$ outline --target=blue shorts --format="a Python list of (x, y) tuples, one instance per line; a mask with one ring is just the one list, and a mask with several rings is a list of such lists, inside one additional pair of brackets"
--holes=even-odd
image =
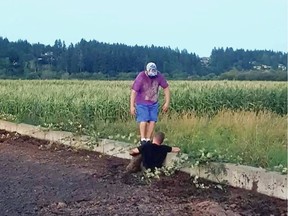
[(141, 104), (137, 104), (136, 107), (136, 121), (139, 122), (147, 122), (152, 121), (157, 122), (158, 118), (158, 108), (159, 104), (157, 103), (150, 105)]

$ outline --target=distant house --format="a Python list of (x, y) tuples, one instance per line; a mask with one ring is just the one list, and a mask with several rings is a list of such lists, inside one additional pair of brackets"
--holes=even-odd
[(261, 66), (253, 66), (253, 69), (260, 70), (261, 70)]
[(53, 56), (53, 52), (52, 51), (48, 51), (50, 52), (47, 52), (43, 54), (40, 55), (42, 56)]
[(253, 66), (253, 69), (260, 70), (270, 70), (272, 67), (271, 66), (262, 64), (263, 65), (257, 65)]
[(278, 64), (278, 69), (283, 70), (283, 71), (287, 70), (287, 67), (286, 66), (282, 64)]
[(51, 51), (47, 51), (49, 52), (42, 53), (41, 56), (40, 55), (37, 59), (39, 63), (43, 65), (47, 64), (51, 65), (52, 63), (55, 59), (53, 55), (55, 54)]
[(203, 65), (205, 66), (209, 65), (210, 57), (202, 57), (200, 60)]

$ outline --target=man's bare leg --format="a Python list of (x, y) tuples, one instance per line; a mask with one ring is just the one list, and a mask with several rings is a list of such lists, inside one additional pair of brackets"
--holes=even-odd
[(141, 122), (139, 123), (140, 133), (140, 139), (146, 138), (145, 135), (146, 135), (147, 127), (147, 122)]
[(145, 138), (147, 138), (151, 140), (152, 136), (155, 126), (155, 122), (153, 121), (149, 121), (151, 122), (147, 123), (147, 128), (145, 136)]

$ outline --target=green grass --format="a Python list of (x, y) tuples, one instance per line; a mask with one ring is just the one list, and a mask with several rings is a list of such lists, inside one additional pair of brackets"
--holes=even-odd
[[(281, 82), (200, 81), (171, 81), (171, 106), (168, 114), (160, 114), (160, 119), (155, 129), (164, 131), (168, 138), (166, 142), (170, 145), (176, 145), (181, 147), (182, 151), (192, 155), (201, 149), (217, 153), (219, 160), (269, 168), (280, 165), (287, 167), (287, 154), (286, 150), (287, 138), (287, 83)], [(0, 117), (36, 125), (51, 126), (58, 129), (87, 134), (96, 134), (100, 137), (110, 138), (127, 141), (132, 143), (138, 139), (138, 127), (134, 120), (129, 114), (129, 95), (132, 82), (128, 81), (45, 81), (20, 81), (0, 80)], [(162, 104), (163, 98), (162, 91), (159, 98)]]

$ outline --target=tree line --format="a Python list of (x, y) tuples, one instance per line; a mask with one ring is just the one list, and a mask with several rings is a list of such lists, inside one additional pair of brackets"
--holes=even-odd
[(44, 79), (133, 79), (140, 71), (144, 69), (147, 62), (153, 61), (158, 65), (158, 70), (165, 74), (169, 79), (225, 79), (260, 80), (287, 80), (286, 65), (287, 67), (287, 53), (270, 51), (271, 50), (249, 50), (228, 48), (215, 48), (211, 51), (211, 55), (207, 57), (200, 57), (194, 53), (190, 53), (185, 49), (181, 50), (168, 47), (150, 46), (130, 46), (118, 43), (110, 44), (93, 40), (87, 41), (83, 39), (80, 42), (66, 46), (65, 42), (59, 39), (55, 41), (54, 46), (37, 43), (31, 44), (26, 40), (10, 41), (6, 38), (0, 37), (0, 78)]

